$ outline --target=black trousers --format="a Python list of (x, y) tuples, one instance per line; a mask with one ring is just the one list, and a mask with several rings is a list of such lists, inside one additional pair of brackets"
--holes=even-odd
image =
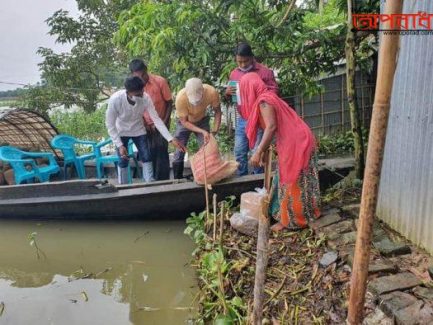
[(170, 177), (170, 164), (168, 150), (168, 143), (158, 130), (147, 133), (148, 142), (148, 146), (150, 150), (153, 165), (154, 179), (157, 180), (168, 180)]

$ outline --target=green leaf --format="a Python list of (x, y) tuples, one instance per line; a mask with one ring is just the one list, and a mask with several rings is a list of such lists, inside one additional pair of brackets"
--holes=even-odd
[(218, 315), (214, 322), (214, 325), (233, 325), (234, 323), (232, 318), (228, 316), (222, 315)]

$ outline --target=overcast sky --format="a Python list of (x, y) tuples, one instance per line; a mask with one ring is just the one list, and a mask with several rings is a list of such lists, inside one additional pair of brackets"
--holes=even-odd
[[(77, 16), (77, 9), (75, 0), (1, 0), (0, 13), (0, 82), (22, 83), (27, 84), (34, 84), (40, 80), (40, 75), (37, 64), (41, 62), (41, 58), (36, 53), (38, 47), (48, 47), (53, 49), (57, 52), (66, 51), (70, 48), (55, 43), (55, 38), (48, 35), (49, 28), (45, 22), (53, 13), (59, 9), (63, 9), (67, 10)], [(14, 89), (20, 86), (15, 85), (9, 85), (0, 83), (0, 91), (5, 90)]]

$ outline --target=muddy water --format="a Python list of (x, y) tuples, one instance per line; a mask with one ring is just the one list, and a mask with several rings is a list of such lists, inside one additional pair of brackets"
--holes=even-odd
[[(196, 290), (193, 270), (188, 266), (193, 248), (191, 240), (183, 234), (184, 222), (104, 222), (0, 221), (0, 302), (4, 303), (3, 313), (0, 317), (0, 324), (66, 324), (186, 324), (196, 311), (191, 307)], [(36, 243), (42, 252), (37, 259), (35, 247), (30, 245), (29, 234), (36, 231)]]

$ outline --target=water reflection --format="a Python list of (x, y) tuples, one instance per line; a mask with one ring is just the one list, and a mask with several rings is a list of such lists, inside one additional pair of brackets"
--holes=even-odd
[[(4, 313), (0, 318), (0, 324), (175, 324), (184, 324), (195, 312), (190, 309), (195, 289), (194, 271), (188, 265), (193, 247), (191, 241), (183, 234), (184, 222), (133, 222), (126, 223), (104, 222), (85, 223), (81, 222), (34, 222), (0, 221), (0, 299), (5, 305)], [(37, 259), (34, 248), (29, 245), (28, 234), (37, 231), (36, 241), (39, 247), (46, 254), (47, 259)]]

